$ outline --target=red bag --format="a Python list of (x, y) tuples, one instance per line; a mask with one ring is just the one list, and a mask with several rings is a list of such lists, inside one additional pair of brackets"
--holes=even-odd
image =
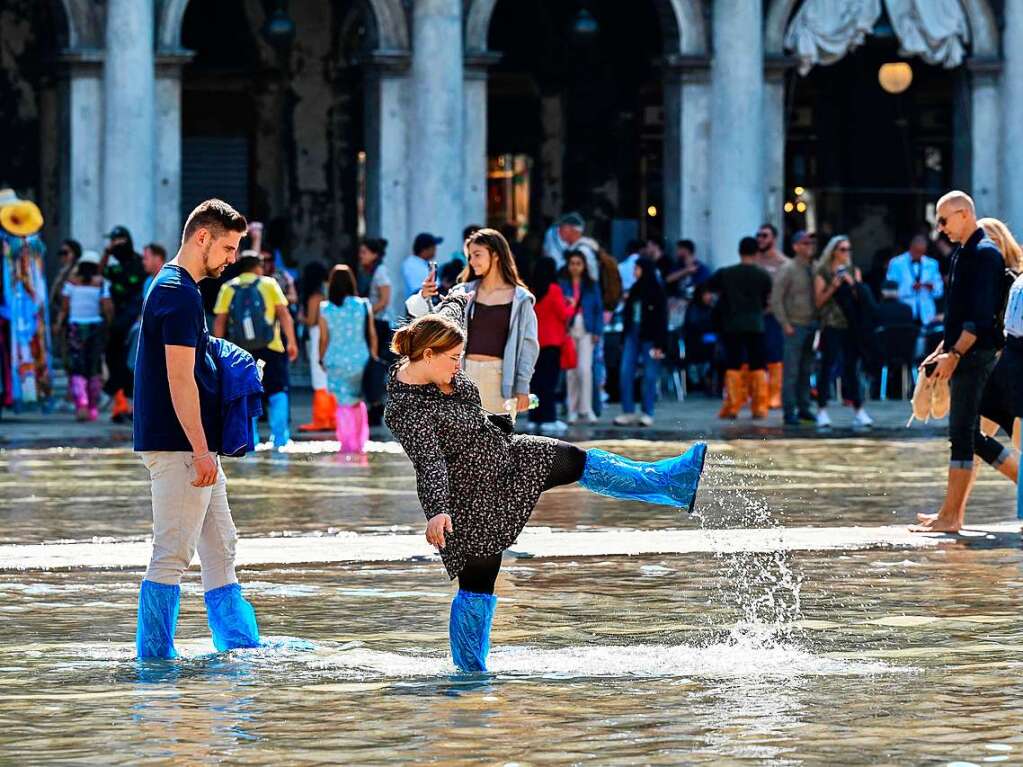
[(565, 338), (560, 348), (560, 366), (562, 370), (572, 370), (576, 368), (578, 364), (578, 354), (575, 342), (570, 335), (566, 334)]

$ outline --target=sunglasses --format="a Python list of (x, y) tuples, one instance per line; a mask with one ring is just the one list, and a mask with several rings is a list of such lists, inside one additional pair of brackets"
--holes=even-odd
[[(937, 219), (937, 225), (940, 227), (945, 227), (948, 222), (948, 217), (944, 216), (939, 216)], [(957, 210), (952, 212), (950, 215), (963, 212), (962, 210)]]
[(837, 251), (844, 252), (851, 251), (851, 247), (849, 246), (840, 246), (836, 248)]

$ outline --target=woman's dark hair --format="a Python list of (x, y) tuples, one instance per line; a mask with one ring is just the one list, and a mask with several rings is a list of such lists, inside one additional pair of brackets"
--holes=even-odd
[(356, 280), (350, 267), (342, 264), (334, 266), (330, 273), (328, 288), (328, 301), (337, 306), (341, 306), (346, 298), (357, 294)]
[(646, 257), (641, 257), (634, 263), (641, 269), (641, 275), (629, 290), (628, 304), (637, 301), (650, 302), (665, 299), (665, 291), (660, 282), (656, 265), (653, 260)]
[(301, 284), (301, 301), (303, 306), (307, 303), (310, 297), (314, 295), (323, 293), (323, 285), (327, 278), (328, 274), (327, 268), (320, 260), (308, 263), (303, 270)]
[[(497, 259), (497, 265), (505, 282), (513, 286), (524, 286), (519, 274), (508, 242), (501, 233), (496, 230), (488, 228), (483, 228), (474, 232), (466, 238), (464, 245), (464, 252), (468, 262), (470, 246), (479, 245), (487, 248), (493, 257)], [(483, 275), (476, 275), (467, 263), (458, 280), (463, 283), (476, 279), (480, 279)]]
[(99, 273), (98, 264), (88, 262), (84, 263), (78, 263), (75, 269), (77, 276), (84, 282), (88, 283)]
[(557, 277), (557, 265), (553, 258), (546, 256), (542, 256), (537, 262), (533, 270), (530, 290), (534, 295), (537, 302), (543, 299), (546, 295), (550, 287), (555, 281)]
[(77, 240), (71, 239), (66, 239), (62, 241), (62, 245), (68, 248), (72, 254), (72, 263), (77, 263), (82, 254), (82, 246)]
[(382, 238), (363, 238), (361, 241), (361, 245), (366, 248), (376, 256), (379, 264), (385, 254), (388, 241)]
[(581, 277), (581, 283), (584, 289), (594, 284), (589, 274), (587, 261), (584, 253), (579, 250), (571, 250), (565, 253), (565, 265), (561, 271), (563, 278), (571, 280), (571, 275), (568, 266), (570, 261), (574, 258), (580, 259), (583, 265), (583, 269)]

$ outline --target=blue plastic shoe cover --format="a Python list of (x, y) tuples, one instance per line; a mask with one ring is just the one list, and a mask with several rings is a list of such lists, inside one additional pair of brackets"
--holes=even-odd
[(206, 592), (204, 597), (208, 616), (208, 624), (213, 636), (213, 641), (217, 650), (222, 652), (237, 648), (254, 648), (260, 646), (258, 627), (253, 607), (242, 595), (240, 586), (237, 582)]
[(579, 484), (593, 492), (616, 498), (673, 506), (692, 512), (695, 506), (695, 499), (703, 469), (707, 448), (705, 443), (699, 442), (681, 455), (654, 462), (640, 462), (598, 449), (587, 450), (585, 468)]
[(449, 626), (449, 636), (453, 663), (464, 673), (486, 672), (486, 660), (489, 652), (491, 626), (498, 598), (491, 594), (484, 594), (459, 590), (452, 603)]
[(163, 584), (148, 580), (142, 580), (139, 596), (136, 641), (137, 655), (138, 659), (161, 658), (170, 659), (178, 657), (173, 643), (180, 602), (180, 586)]
[(289, 396), (288, 392), (279, 392), (268, 397), (268, 417), (274, 448), (284, 447), (290, 440), (290, 430), (289, 423), (290, 417)]
[(1023, 481), (1017, 483), (1017, 518), (1023, 521)]

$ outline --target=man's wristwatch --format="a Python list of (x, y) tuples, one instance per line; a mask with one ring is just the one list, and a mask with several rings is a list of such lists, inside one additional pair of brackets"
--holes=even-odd
[(961, 360), (962, 356), (962, 352), (961, 352), (957, 349), (954, 347), (950, 349), (949, 353), (957, 358)]

